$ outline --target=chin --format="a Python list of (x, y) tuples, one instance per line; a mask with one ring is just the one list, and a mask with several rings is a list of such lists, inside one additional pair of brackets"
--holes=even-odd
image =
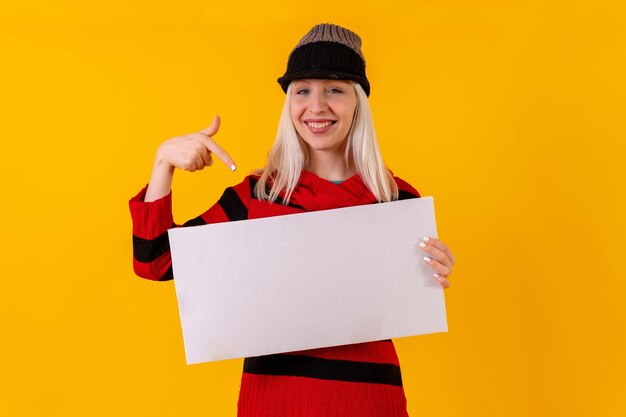
[(341, 145), (336, 143), (331, 144), (323, 143), (313, 143), (307, 142), (308, 148), (314, 150), (318, 151), (331, 150), (335, 150)]

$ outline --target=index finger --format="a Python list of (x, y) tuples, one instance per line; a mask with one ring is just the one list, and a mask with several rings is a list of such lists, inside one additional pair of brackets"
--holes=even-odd
[(236, 165), (234, 161), (225, 150), (224, 150), (211, 138), (204, 135), (197, 135), (210, 152), (214, 154), (222, 161), (233, 171), (236, 169)]

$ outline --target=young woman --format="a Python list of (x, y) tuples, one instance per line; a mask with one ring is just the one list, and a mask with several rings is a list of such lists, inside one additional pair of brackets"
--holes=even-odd
[[(158, 148), (150, 181), (129, 203), (133, 222), (133, 264), (136, 275), (153, 280), (173, 279), (167, 232), (168, 228), (266, 217), (421, 197), (415, 188), (396, 176), (384, 165), (378, 146), (368, 101), (370, 86), (366, 77), (360, 37), (348, 29), (332, 24), (320, 24), (312, 28), (300, 41), (290, 54), (285, 74), (277, 80), (287, 95), (276, 138), (265, 167), (250, 174), (240, 183), (226, 189), (219, 201), (203, 213), (181, 225), (174, 223), (171, 209), (172, 199), (171, 184), (175, 168), (193, 171), (213, 165), (213, 153), (232, 170), (236, 170), (235, 161), (211, 138), (218, 132), (220, 120), (217, 116), (209, 127), (202, 131), (166, 140)], [(407, 416), (406, 402), (398, 359), (391, 339), (372, 342), (245, 358), (238, 404), (238, 416), (333, 416), (386, 417)], [(454, 257), (447, 246), (436, 238), (425, 236), (416, 248), (424, 252), (424, 261), (433, 268), (433, 277), (445, 288), (449, 287)]]

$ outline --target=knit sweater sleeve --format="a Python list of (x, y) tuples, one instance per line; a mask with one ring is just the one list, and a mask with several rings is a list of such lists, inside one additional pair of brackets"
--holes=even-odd
[(132, 222), (133, 259), (133, 268), (136, 275), (143, 278), (156, 281), (164, 281), (173, 279), (170, 249), (167, 230), (176, 227), (185, 227), (230, 221), (243, 220), (248, 218), (248, 208), (251, 192), (249, 175), (243, 181), (236, 185), (227, 188), (217, 202), (201, 214), (181, 224), (174, 222), (172, 211), (172, 192), (156, 200), (149, 202), (144, 201), (148, 185), (147, 184), (134, 196), (129, 201), (129, 205)]

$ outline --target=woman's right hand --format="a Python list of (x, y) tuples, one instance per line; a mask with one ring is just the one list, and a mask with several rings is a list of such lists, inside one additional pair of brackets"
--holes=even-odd
[(173, 179), (173, 175), (175, 168), (187, 170), (192, 172), (213, 164), (212, 153), (222, 160), (233, 172), (237, 167), (230, 156), (219, 146), (213, 141), (212, 136), (219, 130), (220, 118), (216, 115), (211, 125), (201, 131), (182, 136), (178, 136), (165, 141), (159, 147), (156, 154), (151, 177), (144, 198), (145, 202), (154, 201), (170, 193)]
[(218, 132), (220, 124), (220, 117), (216, 115), (211, 125), (205, 129), (182, 136), (177, 136), (163, 142), (158, 148), (156, 158), (157, 163), (193, 172), (204, 168), (213, 164), (212, 154), (214, 154), (228, 166), (233, 172), (237, 167), (232, 159), (211, 137)]

